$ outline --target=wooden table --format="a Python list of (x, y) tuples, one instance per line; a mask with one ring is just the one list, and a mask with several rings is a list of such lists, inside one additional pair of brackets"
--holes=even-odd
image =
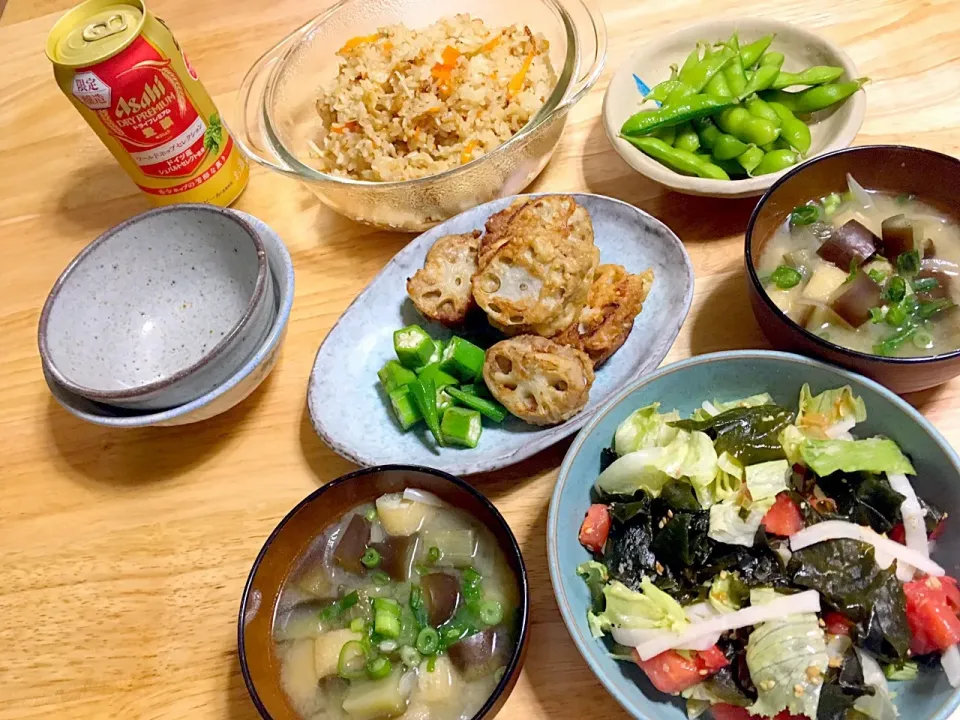
[[(303, 495), (353, 467), (327, 449), (313, 432), (305, 408), (306, 383), (317, 347), (348, 303), (410, 237), (371, 230), (336, 216), (296, 183), (257, 168), (236, 207), (265, 219), (286, 240), (297, 267), (297, 294), (280, 365), (259, 390), (237, 408), (208, 422), (183, 428), (118, 431), (85, 424), (60, 409), (44, 386), (35, 339), (40, 306), (59, 272), (84, 245), (110, 226), (149, 207), (55, 84), (43, 50), (46, 32), (74, 0), (10, 0), (0, 20), (0, 293), (0, 547), (4, 549), (0, 593), (0, 718), (255, 718), (236, 661), (236, 618), (243, 581), (261, 544), (275, 524)], [(534, 189), (598, 192), (634, 203), (668, 223), (685, 242), (697, 272), (694, 307), (667, 361), (712, 351), (766, 346), (748, 307), (742, 270), (742, 235), (753, 201), (715, 201), (668, 194), (632, 171), (610, 148), (599, 123), (601, 100), (611, 72), (638, 43), (714, 13), (767, 16), (811, 26), (842, 45), (872, 80), (860, 143), (906, 143), (960, 155), (960, 4), (952, 0), (791, 0), (773, 4), (759, 0), (678, 1), (608, 0), (601, 3), (610, 33), (607, 70), (593, 91), (573, 110), (564, 139)], [(586, 668), (562, 624), (548, 579), (545, 552), (547, 503), (566, 442), (518, 466), (477, 480), (508, 518), (522, 545), (531, 575), (533, 628), (528, 663), (502, 717), (624, 717), (624, 713)], [(259, 54), (325, 6), (328, 0), (155, 0), (150, 7), (173, 27), (208, 89), (229, 118), (240, 79)], [(960, 444), (960, 380), (910, 398), (955, 445)]]

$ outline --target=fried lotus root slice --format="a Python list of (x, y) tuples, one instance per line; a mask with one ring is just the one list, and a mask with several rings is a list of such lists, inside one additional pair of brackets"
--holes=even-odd
[(584, 353), (574, 348), (560, 345), (548, 339), (531, 335), (524, 335), (502, 341), (492, 346), (487, 352), (483, 372), (485, 383), (495, 398), (510, 412), (526, 422), (540, 426), (556, 424), (576, 415), (587, 403), (594, 376), (590, 358)]
[(476, 271), (480, 232), (474, 231), (470, 233), (445, 236), (438, 239), (427, 253), (424, 266), (407, 280), (407, 292), (417, 308), (425, 317), (449, 326), (461, 325), (474, 304), (471, 287), (471, 279)]
[(485, 232), (481, 240), (478, 255), (478, 267), (481, 269), (487, 265), (495, 253), (508, 240), (507, 229), (512, 218), (524, 207), (530, 202), (525, 199), (518, 199), (505, 209), (491, 216), (485, 224)]
[(594, 368), (598, 367), (617, 351), (624, 343), (632, 330), (635, 317), (640, 313), (654, 281), (654, 274), (651, 268), (639, 275), (629, 273), (621, 265), (606, 264), (599, 267), (592, 284), (586, 306), (580, 314), (579, 320), (553, 338), (556, 342), (582, 350), (591, 358)]

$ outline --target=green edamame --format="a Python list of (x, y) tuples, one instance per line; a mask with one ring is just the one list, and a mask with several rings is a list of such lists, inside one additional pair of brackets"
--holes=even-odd
[(785, 57), (783, 53), (777, 52), (770, 52), (764, 54), (760, 59), (759, 66), (771, 66), (782, 67)]
[(778, 114), (764, 101), (758, 97), (754, 97), (745, 102), (745, 107), (753, 116), (765, 119), (771, 122), (777, 127), (781, 127), (781, 120)]
[(711, 97), (707, 95), (700, 94), (691, 96), (675, 104), (666, 104), (658, 110), (651, 110), (641, 111), (628, 118), (621, 129), (621, 135), (638, 136), (647, 134), (661, 127), (680, 124), (686, 121), (715, 114), (721, 110), (731, 107), (735, 102), (731, 99), (725, 100)]
[(649, 156), (676, 171), (685, 174), (708, 179), (729, 180), (729, 175), (722, 169), (713, 163), (707, 162), (693, 153), (672, 147), (657, 138), (647, 137), (624, 137), (627, 141)]
[(832, 83), (816, 86), (800, 92), (791, 93), (780, 90), (775, 90), (764, 93), (763, 98), (768, 101), (778, 102), (795, 114), (806, 114), (825, 109), (848, 98), (859, 90), (867, 82), (869, 78), (860, 78), (855, 80), (841, 83)]
[(723, 76), (726, 85), (732, 95), (739, 96), (743, 91), (747, 82), (740, 54), (739, 39), (735, 32), (725, 45), (733, 52), (733, 56), (720, 74)]
[(691, 123), (688, 122), (676, 127), (676, 137), (672, 144), (677, 149), (683, 150), (694, 153), (700, 148), (700, 142), (698, 134), (693, 128)]
[(673, 126), (666, 127), (663, 127), (652, 133), (652, 136), (657, 138), (672, 146), (676, 140), (677, 132), (677, 127)]
[(688, 98), (696, 94), (692, 88), (684, 83), (678, 81), (679, 84), (673, 89), (661, 104), (662, 107), (676, 106)]
[(727, 82), (725, 74), (721, 72), (714, 75), (704, 88), (704, 93), (719, 98), (728, 98), (733, 97), (733, 93)]
[(745, 70), (752, 69), (757, 63), (773, 41), (775, 34), (771, 34), (742, 47), (740, 51), (741, 62)]
[(750, 146), (746, 151), (736, 158), (737, 162), (741, 165), (748, 175), (752, 175), (753, 171), (762, 160), (765, 155), (764, 151), (756, 146)]
[(699, 120), (694, 122), (697, 129), (700, 140), (701, 147), (709, 151), (714, 147), (716, 140), (722, 133), (710, 120)]
[(716, 53), (708, 54), (698, 63), (692, 66), (681, 68), (679, 75), (679, 80), (690, 86), (696, 92), (700, 92), (716, 74), (720, 72), (729, 62), (735, 54), (728, 48), (724, 47)]
[(689, 74), (693, 67), (701, 61), (700, 55), (701, 47), (699, 43), (697, 45), (685, 59), (677, 75), (677, 79), (679, 79), (681, 73), (685, 74)]
[(815, 86), (834, 82), (842, 76), (844, 71), (842, 67), (824, 66), (813, 66), (799, 73), (793, 73), (781, 71), (770, 87), (772, 89), (782, 89), (793, 86)]
[(803, 155), (809, 151), (811, 144), (811, 132), (807, 124), (800, 120), (786, 107), (780, 103), (771, 101), (766, 103), (781, 119), (781, 132), (780, 139), (785, 141), (793, 148)]
[(794, 165), (799, 161), (799, 156), (794, 150), (788, 149), (779, 149), (765, 153), (760, 161), (755, 167), (751, 173), (755, 176), (778, 172)]
[(679, 80), (673, 79), (664, 81), (655, 86), (644, 96), (644, 100), (650, 100), (662, 103), (667, 99), (672, 92), (682, 85)]
[(748, 145), (731, 135), (720, 132), (711, 150), (713, 157), (719, 160), (733, 160), (742, 154), (748, 149)]
[(770, 87), (780, 72), (780, 66), (776, 64), (761, 64), (749, 79), (744, 89), (739, 96), (741, 99)]
[(762, 145), (773, 142), (779, 135), (780, 129), (768, 120), (753, 116), (745, 107), (732, 107), (724, 110), (716, 117), (716, 121), (721, 130), (748, 144)]

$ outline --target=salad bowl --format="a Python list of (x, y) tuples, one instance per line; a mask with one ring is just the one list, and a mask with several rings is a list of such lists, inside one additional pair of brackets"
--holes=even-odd
[[(815, 393), (846, 386), (865, 403), (866, 417), (852, 432), (858, 437), (882, 436), (893, 440), (912, 461), (917, 474), (912, 477), (917, 497), (930, 499), (951, 516), (960, 511), (960, 458), (934, 427), (909, 405), (887, 389), (861, 376), (803, 357), (772, 351), (736, 351), (704, 355), (670, 365), (623, 389), (598, 410), (580, 432), (565, 457), (551, 501), (547, 529), (549, 571), (563, 619), (577, 647), (593, 671), (609, 691), (632, 716), (643, 720), (679, 720), (687, 716), (679, 700), (656, 690), (635, 662), (621, 662), (611, 656), (611, 645), (593, 637), (587, 615), (592, 606), (591, 592), (576, 570), (592, 556), (581, 544), (577, 535), (591, 501), (591, 491), (601, 469), (601, 453), (610, 446), (617, 429), (635, 410), (659, 401), (661, 413), (677, 408), (682, 418), (717, 401), (726, 402), (767, 392), (777, 404), (796, 409), (802, 386), (809, 384)], [(960, 703), (960, 690), (952, 688), (940, 668), (922, 670), (914, 680), (890, 683), (891, 695), (900, 715), (918, 720), (947, 720)], [(937, 539), (931, 559), (940, 564), (947, 575), (955, 577), (960, 566), (960, 533), (948, 525), (943, 535)]]

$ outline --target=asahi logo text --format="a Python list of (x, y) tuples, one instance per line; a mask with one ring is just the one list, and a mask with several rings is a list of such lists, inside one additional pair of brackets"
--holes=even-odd
[(115, 112), (116, 117), (120, 118), (140, 112), (142, 110), (149, 108), (163, 98), (166, 93), (166, 88), (162, 82), (159, 75), (155, 75), (152, 84), (145, 84), (141, 97), (120, 98), (116, 105)]

